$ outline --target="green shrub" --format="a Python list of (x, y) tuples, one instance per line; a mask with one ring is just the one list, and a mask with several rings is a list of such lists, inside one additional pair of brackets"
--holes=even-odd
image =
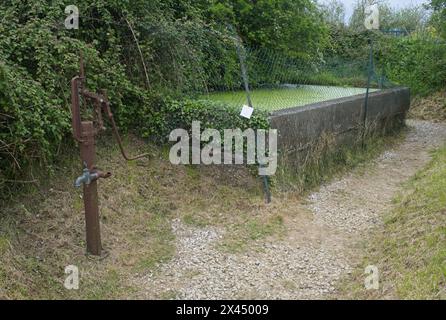
[(57, 99), (52, 99), (47, 93), (40, 83), (28, 77), (26, 73), (18, 68), (11, 68), (0, 64), (0, 104), (1, 108), (0, 119), (1, 123), (0, 132), (0, 151), (2, 156), (0, 160), (0, 179), (4, 176), (11, 176), (17, 171), (31, 163), (37, 161), (45, 164), (52, 160), (61, 142), (69, 127), (69, 118), (67, 114), (67, 110), (59, 107)]
[(381, 50), (378, 62), (385, 68), (388, 78), (394, 83), (410, 87), (413, 94), (424, 96), (437, 91), (443, 88), (446, 82), (446, 44), (428, 35), (421, 34), (403, 38), (388, 38), (380, 44)]
[[(208, 100), (194, 100), (190, 99), (180, 100), (176, 100), (169, 98), (165, 98), (160, 113), (160, 117), (162, 126), (158, 128), (159, 138), (165, 140), (171, 131), (178, 128), (182, 128), (186, 130), (190, 130), (193, 121), (200, 121), (202, 129), (209, 128), (216, 129), (222, 132), (225, 129), (239, 128), (245, 130), (249, 128), (256, 129), (269, 129), (268, 115), (267, 111), (256, 109), (251, 119), (247, 119), (240, 116), (240, 108), (235, 106)], [(148, 122), (146, 126), (144, 130), (150, 130), (154, 125)], [(142, 132), (142, 134), (148, 136), (147, 132)]]

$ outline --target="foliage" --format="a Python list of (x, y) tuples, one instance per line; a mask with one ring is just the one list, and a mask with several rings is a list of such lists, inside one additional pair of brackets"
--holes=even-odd
[[(330, 64), (332, 60), (344, 61), (359, 68), (356, 73), (361, 74), (360, 70), (367, 70), (367, 58), (369, 50), (368, 40), (372, 38), (375, 55), (375, 68), (379, 76), (383, 75), (394, 84), (411, 87), (413, 95), (425, 95), (435, 92), (443, 87), (446, 80), (445, 71), (445, 64), (446, 46), (431, 28), (425, 28), (427, 21), (427, 12), (421, 7), (414, 6), (399, 10), (392, 9), (384, 2), (380, 2), (381, 30), (403, 29), (409, 32), (409, 36), (401, 37), (396, 37), (380, 32), (369, 32), (364, 30), (364, 8), (367, 0), (359, 0), (356, 4), (353, 16), (348, 27), (330, 27), (330, 44), (324, 52), (325, 60)], [(334, 76), (338, 75), (334, 72), (330, 72)], [(441, 10), (438, 5), (436, 10)]]
[(345, 4), (338, 0), (331, 0), (331, 1), (321, 4), (321, 12), (323, 16), (324, 21), (328, 24), (329, 27), (334, 28), (344, 28), (345, 26), (346, 9)]
[[(169, 125), (163, 112), (167, 110), (158, 97), (162, 95), (175, 96), (194, 87), (209, 70), (218, 68), (225, 59), (234, 71), (226, 81), (232, 81), (239, 69), (235, 55), (227, 55), (227, 48), (217, 32), (210, 32), (206, 20), (206, 10), (200, 7), (203, 2), (185, 1), (129, 1), (81, 0), (76, 3), (81, 11), (80, 30), (66, 30), (63, 25), (66, 15), (64, 11), (66, 2), (59, 0), (53, 2), (8, 0), (0, 3), (1, 18), (0, 23), (0, 148), (0, 189), (6, 185), (12, 189), (11, 180), (25, 179), (28, 165), (38, 163), (48, 167), (57, 156), (58, 151), (70, 133), (70, 79), (79, 72), (79, 52), (83, 53), (87, 66), (87, 82), (90, 89), (104, 88), (108, 90), (114, 113), (122, 130), (132, 129), (143, 132), (145, 136), (161, 137)], [(144, 74), (139, 48), (146, 64), (150, 66), (149, 84)], [(138, 39), (139, 49), (132, 35), (133, 30)]]
[[(225, 24), (230, 23), (234, 25), (244, 41), (249, 45), (254, 46), (272, 48), (282, 51), (288, 56), (304, 58), (308, 60), (314, 59), (314, 53), (321, 49), (326, 40), (327, 32), (325, 26), (322, 22), (322, 17), (314, 2), (309, 0), (260, 0), (256, 1), (248, 0), (214, 0), (210, 10), (212, 15)], [(305, 42), (305, 46), (301, 45)]]
[[(5, 168), (13, 171), (20, 170), (21, 167), (39, 159), (46, 163), (56, 152), (57, 148), (69, 125), (67, 120), (66, 111), (58, 107), (56, 99), (51, 99), (39, 83), (29, 78), (26, 73), (19, 69), (8, 68), (4, 65), (0, 65), (0, 102), (2, 106), (0, 140), (1, 144), (0, 151), (3, 155), (0, 159), (0, 168)], [(19, 156), (23, 152), (27, 152), (26, 157)]]
[[(380, 29), (382, 30), (401, 29), (410, 32), (421, 29), (426, 25), (428, 15), (426, 10), (421, 6), (412, 5), (408, 7), (400, 9), (394, 9), (385, 1), (380, 2), (376, 1), (373, 2), (378, 3), (380, 22)], [(364, 22), (365, 18), (365, 9), (369, 0), (358, 0), (355, 5), (354, 10), (349, 25), (351, 29), (360, 32), (365, 30)]]
[[(91, 34), (81, 31), (74, 33), (60, 26), (65, 17), (63, 1), (54, 1), (50, 4), (39, 1), (27, 2), (13, 0), (1, 2), (0, 9), (3, 15), (0, 25), (0, 74), (0, 117), (0, 138), (1, 142), (0, 155), (0, 186), (12, 179), (21, 178), (29, 164), (49, 165), (54, 160), (63, 141), (70, 131), (70, 113), (69, 108), (70, 80), (78, 71), (78, 53), (82, 51), (88, 64), (88, 85), (94, 89), (100, 87), (107, 88), (114, 104), (113, 108), (122, 124), (131, 123), (126, 117), (132, 114), (131, 110), (146, 103), (147, 95), (127, 77), (125, 67), (119, 62), (121, 50), (117, 44), (117, 35), (106, 22), (95, 30), (99, 33), (108, 34), (99, 45), (99, 41), (90, 43), (79, 39)], [(123, 100), (127, 103), (124, 109)]]
[(164, 103), (163, 113), (164, 117), (163, 122), (166, 126), (162, 130), (166, 137), (173, 129), (182, 128), (187, 130), (191, 129), (192, 121), (201, 121), (202, 128), (211, 128), (219, 130), (223, 133), (223, 129), (238, 128), (245, 130), (249, 128), (269, 129), (268, 112), (257, 108), (250, 120), (240, 117), (240, 106), (228, 105), (224, 103), (207, 100), (198, 100), (186, 99), (178, 101), (173, 99), (167, 98)]
[(431, 20), (432, 24), (438, 29), (442, 36), (446, 39), (446, 0), (431, 0), (429, 7), (434, 10), (434, 13)]
[(425, 28), (428, 21), (428, 12), (421, 6), (413, 6), (411, 7), (403, 8), (399, 10), (392, 10), (388, 19), (383, 26), (383, 30), (396, 29), (402, 29), (410, 33)]
[(446, 43), (440, 43), (434, 39), (429, 38), (426, 34), (421, 34), (399, 39), (395, 38), (386, 38), (380, 45), (380, 52), (379, 61), (385, 69), (388, 77), (394, 82), (401, 85), (409, 86), (415, 95), (426, 95), (434, 92), (444, 87), (446, 79)]
[[(48, 167), (57, 156), (61, 146), (67, 143), (70, 132), (70, 79), (79, 72), (79, 52), (82, 52), (87, 63), (88, 86), (92, 89), (104, 88), (108, 90), (113, 110), (121, 130), (132, 130), (159, 141), (164, 139), (169, 129), (179, 124), (187, 126), (192, 118), (220, 128), (224, 126), (247, 125), (237, 115), (239, 110), (187, 98), (204, 87), (210, 92), (226, 88), (240, 89), (242, 85), (239, 62), (234, 39), (237, 33), (249, 48), (256, 48), (256, 59), (247, 63), (253, 86), (302, 81), (306, 83), (340, 85), (364, 85), (364, 68), (367, 62), (367, 42), (369, 35), (341, 25), (342, 8), (335, 3), (334, 18), (331, 24), (323, 19), (323, 11), (312, 0), (110, 0), (79, 0), (76, 4), (81, 12), (80, 30), (65, 30), (64, 25), (66, 4), (63, 0), (43, 1), (4, 0), (0, 4), (0, 90), (0, 189), (12, 180), (26, 179), (27, 166), (32, 163)], [(444, 83), (444, 52), (442, 48), (416, 38), (397, 40), (376, 38), (379, 45), (377, 62), (387, 70), (392, 80), (413, 87), (415, 92), (426, 93)], [(431, 3), (438, 14), (444, 13), (444, 1), (436, 0)], [(265, 115), (257, 122), (248, 125), (264, 126)], [(264, 51), (279, 52), (270, 56), (264, 56)], [(292, 62), (294, 69), (284, 67)], [(282, 68), (270, 68), (273, 63)]]

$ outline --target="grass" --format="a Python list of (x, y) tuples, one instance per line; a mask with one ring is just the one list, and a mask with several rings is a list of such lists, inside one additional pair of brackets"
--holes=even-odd
[[(247, 250), (252, 242), (281, 233), (282, 216), (299, 213), (295, 209), (298, 200), (283, 202), (278, 194), (273, 205), (269, 206), (264, 203), (260, 181), (253, 176), (246, 167), (179, 166), (171, 165), (162, 149), (148, 145), (135, 138), (128, 138), (125, 146), (131, 154), (151, 151), (152, 157), (128, 164), (123, 160), (116, 145), (106, 140), (99, 142), (97, 150), (98, 168), (114, 173), (111, 179), (99, 181), (101, 224), (103, 245), (109, 256), (101, 260), (85, 257), (85, 243), (82, 192), (72, 187), (73, 180), (81, 171), (77, 150), (73, 150), (59, 165), (57, 172), (64, 172), (38, 187), (32, 187), (14, 197), (7, 203), (2, 204), (2, 213), (0, 217), (0, 298), (11, 299), (122, 299), (144, 297), (145, 288), (139, 281), (141, 275), (156, 273), (160, 265), (170, 260), (175, 254), (175, 236), (172, 231), (171, 223), (174, 218), (199, 228), (214, 226), (222, 230), (225, 235), (223, 243), (230, 238), (242, 249)], [(63, 271), (67, 265), (77, 265), (80, 271), (80, 290), (68, 292), (63, 285), (66, 276)], [(173, 297), (174, 292), (151, 293), (150, 298)]]
[[(113, 178), (99, 181), (101, 222), (103, 244), (109, 256), (102, 260), (86, 258), (85, 251), (83, 205), (80, 191), (72, 188), (73, 180), (81, 171), (77, 151), (68, 154), (66, 159), (60, 162), (57, 172), (63, 172), (39, 187), (32, 187), (25, 193), (17, 194), (10, 202), (3, 204), (0, 220), (0, 298), (13, 299), (114, 299), (175, 297), (175, 291), (146, 293), (147, 286), (139, 282), (141, 276), (151, 273), (156, 273), (160, 265), (170, 260), (175, 254), (176, 249), (175, 236), (170, 225), (173, 219), (179, 219), (184, 223), (199, 228), (212, 226), (222, 231), (223, 237), (216, 245), (218, 249), (230, 254), (251, 250), (253, 244), (266, 238), (279, 238), (287, 232), (286, 221), (291, 217), (307, 215), (301, 209), (300, 195), (292, 190), (281, 191), (275, 190), (272, 204), (268, 205), (264, 203), (261, 181), (250, 173), (248, 168), (241, 166), (174, 166), (169, 163), (164, 149), (148, 145), (135, 138), (130, 138), (125, 141), (129, 153), (134, 154), (150, 151), (151, 158), (129, 163), (123, 160), (116, 145), (105, 140), (98, 144), (97, 156), (99, 168), (113, 173)], [(81, 273), (80, 291), (68, 291), (63, 286), (65, 277), (64, 270), (67, 265), (77, 265)]]
[[(155, 268), (157, 264), (169, 259), (175, 252), (173, 235), (169, 223), (174, 209), (167, 201), (147, 195), (148, 190), (153, 191), (160, 187), (157, 182), (152, 188), (149, 180), (151, 172), (147, 168), (153, 160), (143, 160), (137, 163), (127, 163), (120, 158), (118, 149), (113, 145), (102, 143), (98, 150), (99, 167), (113, 172), (113, 178), (99, 182), (103, 246), (109, 256), (103, 260), (91, 259), (85, 256), (85, 243), (82, 192), (73, 188), (73, 179), (81, 172), (77, 152), (69, 154), (59, 165), (58, 171), (64, 174), (53, 177), (49, 183), (16, 196), (10, 203), (4, 205), (0, 223), (0, 237), (6, 240), (10, 245), (1, 257), (0, 288), (7, 288), (4, 292), (0, 291), (0, 298), (17, 299), (100, 299), (129, 298), (135, 291), (128, 279), (139, 270), (147, 271)], [(68, 291), (62, 286), (65, 278), (64, 270), (67, 265), (77, 265), (81, 273), (80, 291)], [(130, 150), (135, 153), (149, 147), (134, 139)]]
[[(254, 108), (255, 107), (271, 111), (307, 105), (313, 103), (334, 99), (346, 97), (365, 93), (365, 89), (348, 87), (337, 87), (308, 85), (303, 85), (296, 88), (256, 89), (251, 92), (251, 97)], [(245, 91), (237, 91), (235, 92), (223, 92), (211, 93), (206, 97), (212, 100), (223, 102), (233, 105), (240, 106), (247, 103)]]
[(273, 182), (275, 190), (281, 192), (290, 191), (294, 190), (300, 193), (304, 193), (316, 188), (322, 184), (330, 181), (337, 176), (355, 168), (361, 169), (365, 167), (367, 163), (378, 156), (385, 150), (391, 147), (403, 139), (406, 132), (404, 129), (397, 132), (388, 132), (388, 135), (382, 135), (376, 134), (365, 139), (364, 146), (360, 140), (358, 140), (350, 145), (346, 145), (340, 146), (335, 143), (335, 137), (327, 134), (321, 136), (318, 142), (313, 144), (307, 157), (300, 162), (296, 164), (295, 160), (298, 155), (293, 154), (289, 155), (285, 152), (280, 155), (278, 170)]
[(409, 115), (410, 117), (424, 120), (435, 121), (446, 121), (446, 89), (445, 89), (429, 96), (425, 97), (418, 97), (414, 98), (412, 102), (412, 106)]
[[(446, 146), (434, 153), (434, 157), (431, 163), (406, 184), (404, 190), (395, 200), (395, 209), (387, 215), (383, 229), (378, 235), (374, 236), (370, 242), (365, 248), (366, 253), (362, 263), (351, 279), (346, 279), (342, 290), (347, 298), (364, 299), (384, 299), (388, 298), (409, 299), (446, 299), (446, 183)], [(381, 286), (379, 291), (366, 291), (363, 286), (364, 277), (362, 274), (365, 266), (372, 264), (377, 266), (380, 272)]]

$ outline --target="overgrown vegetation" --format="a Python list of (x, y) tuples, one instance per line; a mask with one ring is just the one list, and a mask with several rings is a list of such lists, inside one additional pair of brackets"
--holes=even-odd
[[(83, 53), (87, 66), (88, 84), (91, 89), (104, 88), (108, 90), (115, 115), (122, 130), (133, 130), (145, 137), (163, 141), (166, 137), (166, 130), (179, 123), (185, 123), (194, 112), (195, 119), (217, 127), (242, 122), (236, 116), (240, 110), (227, 109), (220, 116), (215, 105), (183, 100), (184, 94), (203, 80), (213, 82), (215, 73), (208, 70), (221, 70), (220, 81), (240, 82), (238, 61), (234, 50), (233, 35), (236, 31), (249, 44), (267, 47), (278, 47), (283, 53), (306, 60), (314, 59), (310, 54), (322, 45), (325, 33), (316, 6), (310, 1), (261, 1), (254, 4), (246, 0), (223, 1), (206, 0), (196, 1), (127, 1), (79, 0), (76, 4), (81, 10), (81, 26), (79, 30), (66, 30), (63, 25), (66, 15), (64, 11), (66, 3), (62, 1), (27, 1), (10, 0), (1, 2), (0, 43), (0, 183), (3, 195), (23, 186), (20, 180), (34, 180), (30, 175), (30, 164), (45, 171), (59, 155), (58, 151), (70, 132), (70, 115), (69, 108), (70, 94), (69, 81), (79, 70), (79, 52)], [(264, 123), (261, 114), (253, 121), (240, 124), (244, 127)], [(228, 33), (227, 22), (235, 26), (233, 33)], [(150, 74), (145, 74), (143, 64), (150, 66)], [(307, 42), (308, 47), (299, 46), (301, 40)], [(298, 30), (299, 38), (291, 38)], [(232, 50), (228, 52), (227, 41)], [(302, 18), (294, 19), (299, 14)]]
[(409, 116), (413, 118), (438, 122), (446, 121), (446, 90), (442, 90), (434, 94), (426, 97), (418, 97), (413, 100)]
[(361, 165), (368, 163), (371, 159), (375, 159), (379, 154), (401, 140), (405, 133), (398, 128), (387, 128), (387, 132), (367, 136), (363, 142), (359, 136), (348, 145), (340, 146), (336, 141), (334, 136), (326, 134), (321, 136), (319, 140), (314, 142), (310, 149), (302, 152), (293, 152), (289, 153), (283, 152), (280, 156), (280, 164), (276, 180), (276, 186), (278, 190), (285, 191), (294, 190), (301, 193), (309, 191), (318, 186), (331, 180), (338, 175)]
[(432, 19), (432, 23), (433, 25), (443, 37), (444, 38), (446, 38), (446, 0), (432, 0), (430, 1), (430, 5), (429, 7), (434, 10), (433, 16)]
[(405, 85), (410, 87), (414, 95), (426, 96), (444, 88), (446, 76), (446, 42), (440, 42), (429, 34), (424, 33), (420, 34), (414, 34), (409, 37), (400, 39), (386, 39), (386, 41), (382, 41), (381, 47), (380, 60), (388, 78), (400, 85)]
[[(374, 44), (376, 69), (378, 78), (383, 76), (395, 85), (401, 85), (410, 87), (414, 96), (420, 95), (425, 96), (443, 88), (446, 78), (445, 74), (446, 68), (446, 46), (445, 37), (441, 37), (444, 20), (435, 19), (439, 15), (444, 14), (444, 0), (432, 1), (433, 16), (431, 18), (425, 8), (415, 6), (400, 10), (393, 9), (385, 2), (379, 3), (381, 31), (371, 33), (365, 30), (364, 24), (366, 0), (358, 0), (348, 26), (344, 22), (345, 8), (339, 1), (333, 0), (326, 10), (330, 29), (330, 43), (324, 55), (327, 61), (346, 61), (357, 66), (361, 66), (362, 74), (367, 73), (367, 59), (369, 48), (368, 42), (371, 38)], [(403, 36), (393, 36), (391, 32), (395, 30)], [(361, 74), (360, 70), (355, 74)]]

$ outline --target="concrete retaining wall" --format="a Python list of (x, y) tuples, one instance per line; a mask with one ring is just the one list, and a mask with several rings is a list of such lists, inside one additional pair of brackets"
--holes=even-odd
[[(299, 165), (310, 156), (313, 148), (324, 137), (330, 136), (335, 145), (350, 145), (360, 142), (363, 133), (365, 94), (354, 96), (288, 109), (278, 111), (271, 114), (270, 121), (272, 128), (278, 129), (279, 137), (279, 151), (288, 154), (287, 158)], [(391, 130), (401, 127), (404, 121), (410, 106), (410, 90), (406, 88), (397, 88), (395, 89), (383, 90), (369, 94), (369, 99), (366, 125), (368, 134), (384, 134)]]

